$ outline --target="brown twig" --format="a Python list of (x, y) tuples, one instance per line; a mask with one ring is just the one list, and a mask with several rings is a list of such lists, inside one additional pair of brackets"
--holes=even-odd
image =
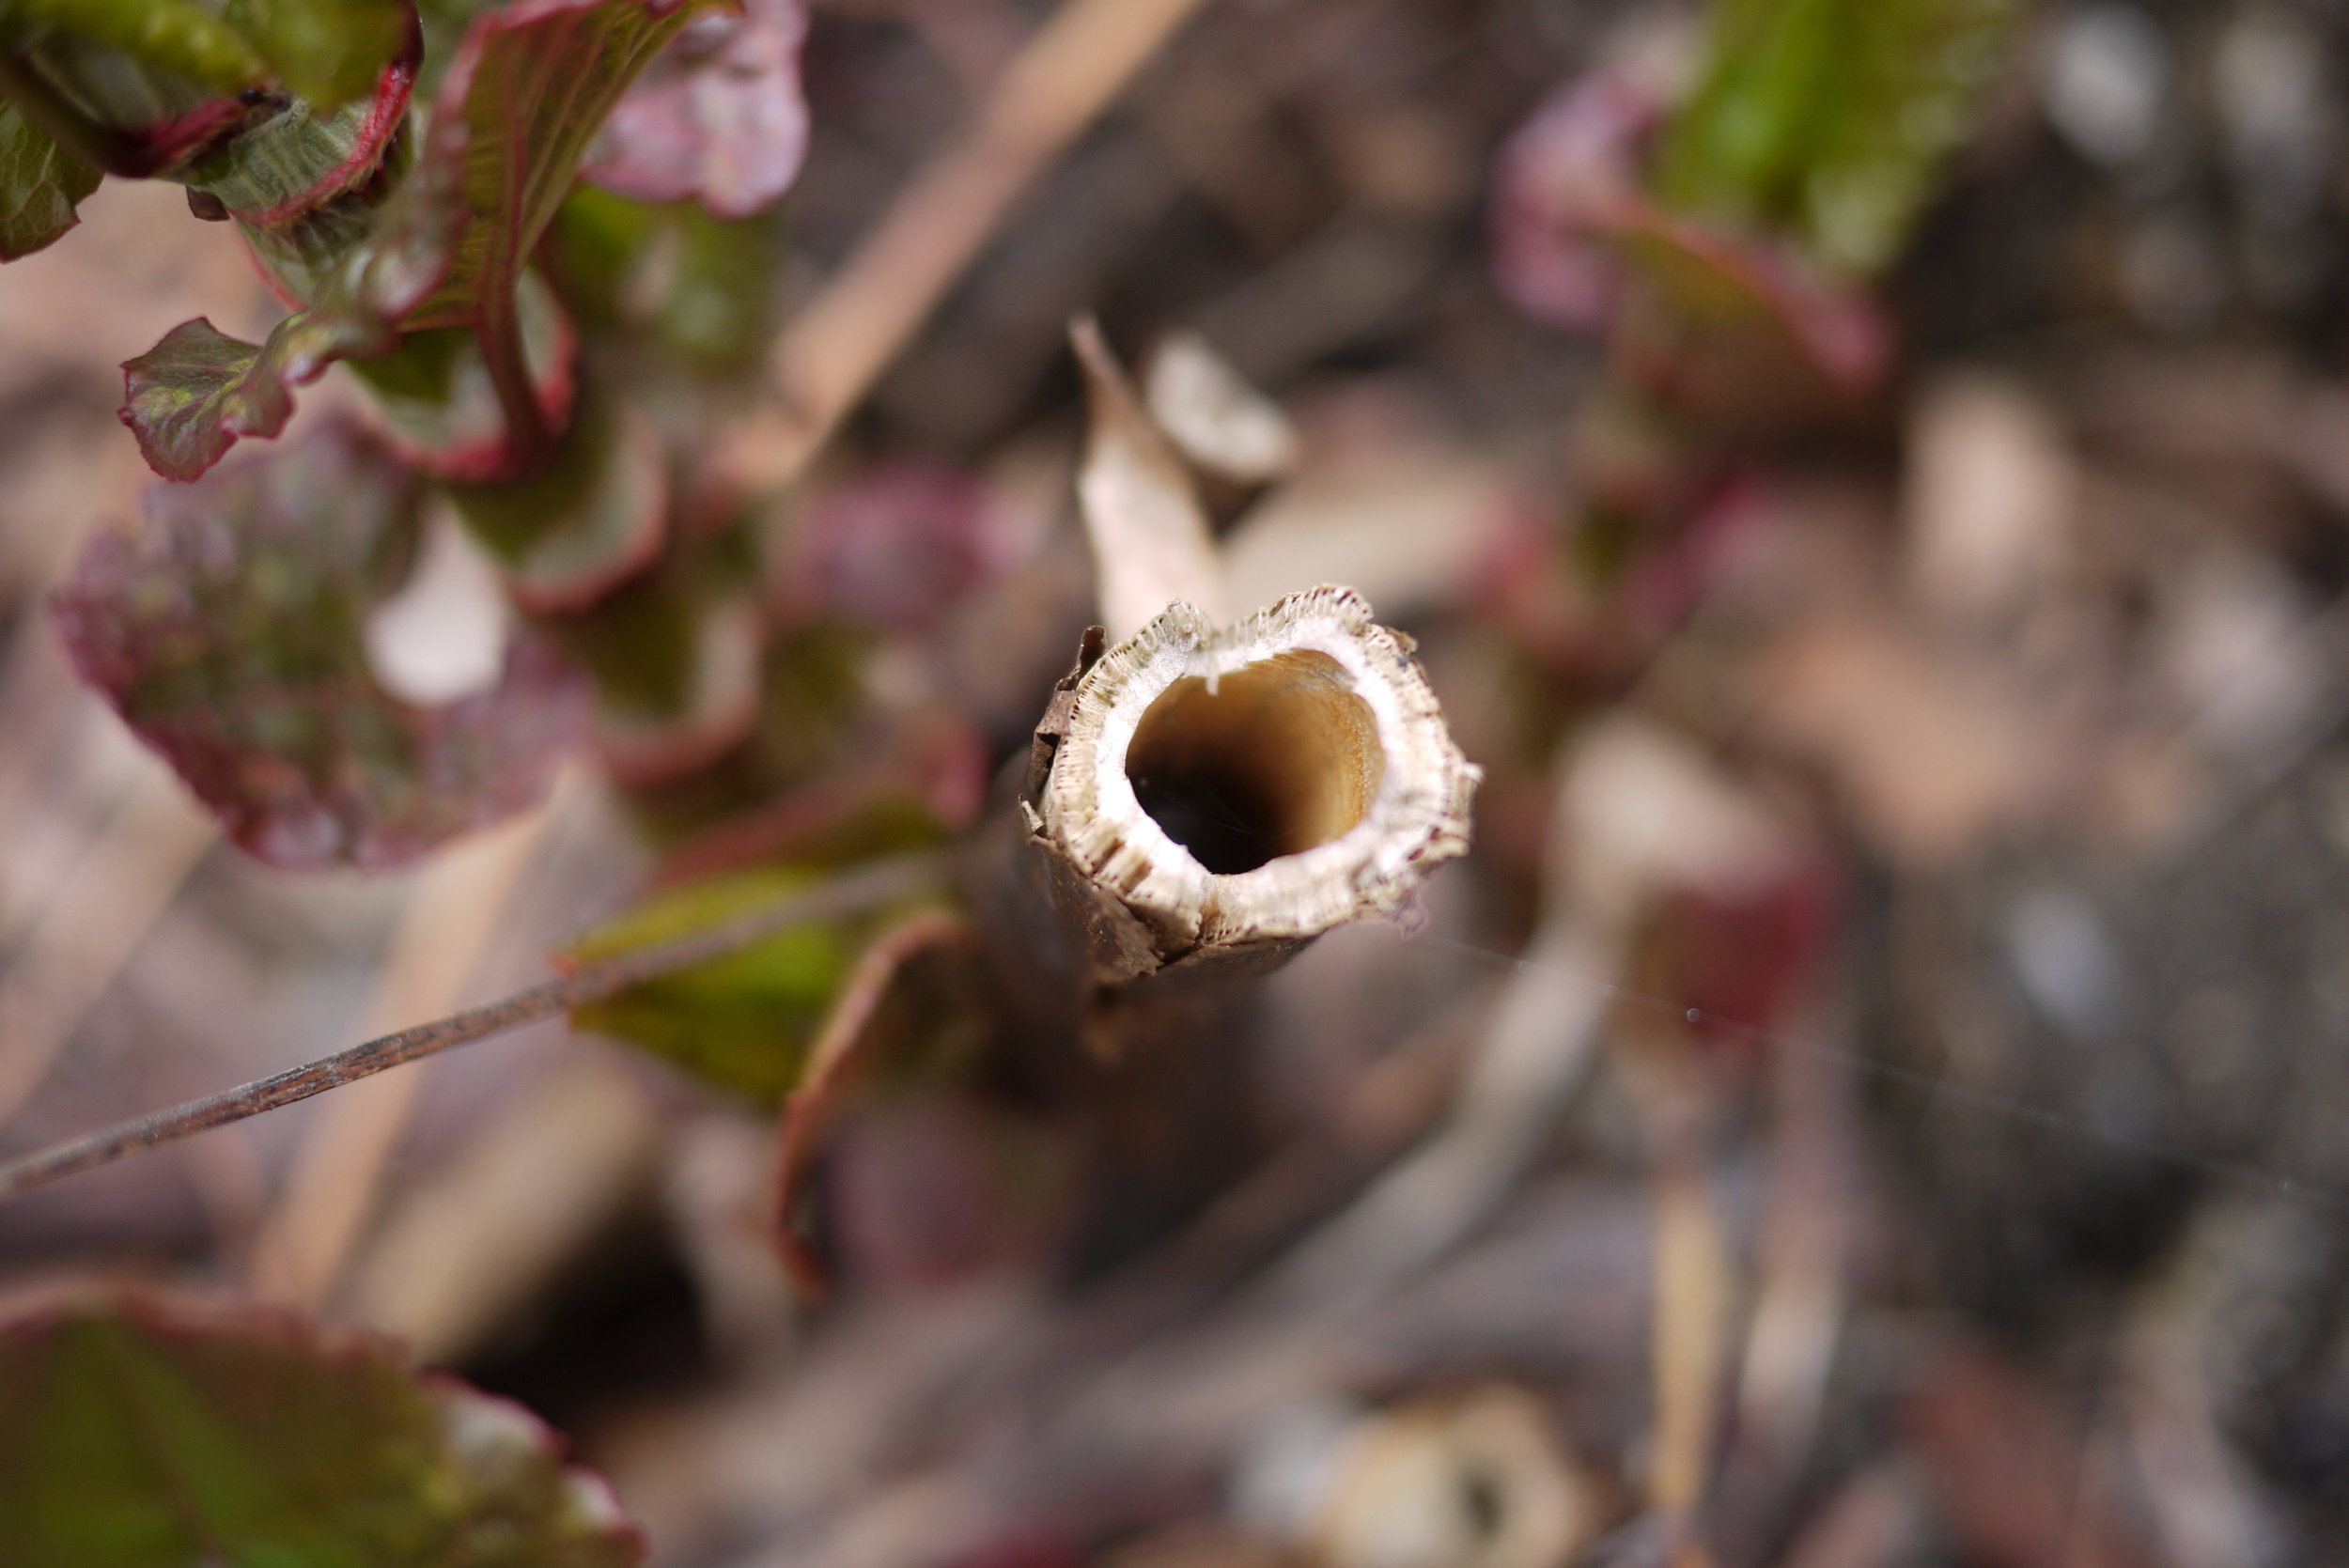
[(1006, 66), (973, 126), (953, 139), (904, 190), (881, 221), (776, 342), (769, 360), (777, 396), (738, 426), (720, 458), (726, 479), (748, 492), (776, 488), (793, 479), (864, 395), (1000, 226), (1017, 200), (1132, 79), (1204, 0), (1067, 0)]
[(723, 957), (791, 926), (849, 913), (900, 897), (938, 879), (942, 864), (936, 854), (923, 853), (876, 862), (801, 896), (789, 897), (681, 939), (588, 966), (490, 1004), (397, 1032), (246, 1084), (126, 1122), (0, 1165), (0, 1200), (150, 1148), (259, 1114), (443, 1049), (488, 1037), (618, 993), (633, 986)]

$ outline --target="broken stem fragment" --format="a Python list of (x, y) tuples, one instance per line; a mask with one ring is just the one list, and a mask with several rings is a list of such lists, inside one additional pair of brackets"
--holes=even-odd
[(1082, 672), (1039, 729), (1043, 768), (1025, 815), (1034, 842), (1055, 863), (1054, 899), (1078, 903), (1096, 984), (1112, 984), (1227, 954), (1296, 945), (1343, 923), (1398, 910), (1437, 864), (1466, 850), (1470, 798), (1480, 774), (1455, 745), (1407, 638), (1376, 624), (1369, 606), (1350, 590), (1327, 586), (1290, 596), (1229, 628), (1218, 628), (1189, 603), (1176, 603)]

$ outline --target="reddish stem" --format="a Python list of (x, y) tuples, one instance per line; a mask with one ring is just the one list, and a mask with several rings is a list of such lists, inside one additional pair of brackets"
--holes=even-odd
[(510, 285), (490, 288), (481, 304), (474, 331), (506, 422), (506, 471), (519, 476), (535, 473), (552, 455), (552, 436), (528, 365), (520, 321), (517, 287)]

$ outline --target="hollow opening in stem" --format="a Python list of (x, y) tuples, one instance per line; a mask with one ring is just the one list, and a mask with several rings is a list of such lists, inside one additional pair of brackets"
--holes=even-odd
[(1336, 660), (1317, 651), (1298, 648), (1221, 675), (1212, 691), (1206, 677), (1189, 675), (1174, 682), (1144, 711), (1127, 752), (1126, 771), (1143, 809), (1210, 873), (1234, 876), (1331, 841), (1360, 823), (1375, 798), (1386, 765), (1375, 718)]

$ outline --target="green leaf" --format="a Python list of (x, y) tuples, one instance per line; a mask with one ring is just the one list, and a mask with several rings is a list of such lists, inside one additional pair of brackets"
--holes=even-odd
[[(572, 1010), (571, 1022), (578, 1028), (628, 1040), (723, 1088), (771, 1106), (798, 1084), (810, 1037), (847, 971), (858, 943), (851, 931), (871, 927), (870, 920), (847, 924), (815, 923), (796, 926), (727, 957)], [(803, 867), (763, 867), (708, 878), (666, 892), (588, 935), (559, 959), (566, 966), (586, 964), (680, 938), (820, 882), (825, 874)]]
[(585, 148), (625, 89), (701, 2), (695, 0), (540, 0), (487, 12), (471, 24), (439, 87), (424, 159), (447, 170), (464, 222), (442, 287), (405, 323), (412, 329), (473, 322), (490, 290), (510, 287), (573, 183)]
[(24, 120), (13, 106), (0, 101), (0, 262), (14, 260), (47, 246), (77, 223), (77, 205), (96, 189), (101, 175), (56, 145), (51, 138)]
[(137, 66), (169, 73), (190, 85), (226, 96), (268, 85), (305, 101), (322, 116), (371, 95), (386, 65), (406, 51), (417, 23), (411, 0), (229, 0), (226, 7), (202, 5), (196, 0), (9, 0), (0, 10), (0, 37), (21, 48), (59, 43), (107, 50)]
[(386, 64), (401, 53), (414, 24), (414, 8), (407, 0), (230, 0), (223, 18), (250, 39), (273, 70), (280, 85), (325, 115), (371, 94)]
[(1665, 202), (1685, 211), (1796, 239), (1821, 263), (1846, 275), (1865, 276), (1888, 263), (1905, 239), (1944, 160), (1968, 132), (1975, 101), (1997, 63), (1998, 48), (2020, 9), (2014, 0), (1717, 0), (1711, 18), (1707, 63), (1697, 89), (1671, 125), (1657, 165), (1657, 190)]
[[(883, 934), (941, 903), (943, 889), (915, 892), (856, 915), (798, 924), (730, 955), (571, 1010), (573, 1026), (630, 1042), (720, 1087), (771, 1108), (801, 1082), (809, 1045), (857, 959)], [(717, 873), (661, 890), (553, 957), (566, 970), (681, 939), (822, 885), (853, 861), (810, 856)], [(892, 802), (872, 819), (860, 842), (840, 844), (874, 855), (938, 842), (935, 819), (915, 823)]]
[(649, 205), (583, 183), (563, 206), (549, 238), (551, 276), (573, 312), (601, 324), (644, 331), (696, 370), (742, 369), (757, 365), (778, 323), (780, 298), (774, 280), (783, 273), (787, 253), (786, 227), (774, 210), (738, 220), (715, 219), (697, 202)]
[(8, 0), (0, 16), (11, 41), (31, 41), (54, 33), (109, 49), (216, 92), (232, 94), (268, 81), (271, 74), (266, 61), (238, 29), (194, 0)]
[(627, 1568), (643, 1560), (643, 1545), (598, 1478), (561, 1464), (556, 1436), (525, 1411), (442, 1375), (419, 1374), (382, 1338), (321, 1330), (279, 1312), (129, 1295), (45, 1309), (0, 1327), (0, 1560), (16, 1568)]
[(419, 479), (366, 435), (332, 425), (288, 449), (224, 469), (193, 485), (150, 489), (141, 526), (94, 537), (51, 606), (73, 666), (175, 769), (243, 849), (280, 865), (398, 864), (458, 834), (524, 810), (542, 796), (557, 760), (583, 736), (587, 694), (575, 671), (537, 639), (518, 639), (496, 688), (435, 707), (398, 701), (375, 680), (365, 648), (367, 617), (405, 579), (416, 541)]

